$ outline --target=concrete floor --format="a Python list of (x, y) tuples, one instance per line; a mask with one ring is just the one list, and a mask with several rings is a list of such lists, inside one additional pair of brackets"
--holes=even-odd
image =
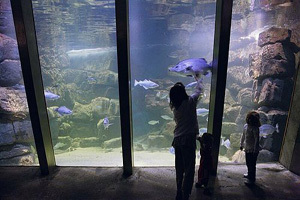
[[(122, 168), (93, 168), (71, 167), (57, 167), (55, 171), (51, 175), (42, 177), (38, 167), (0, 167), (0, 200), (13, 199), (90, 199), (125, 200), (129, 199), (138, 200), (148, 199), (155, 200), (162, 200), (175, 199), (176, 188), (175, 183), (175, 172), (174, 168), (135, 168), (132, 176), (125, 178), (122, 175)], [(251, 188), (244, 185), (242, 176), (246, 171), (246, 165), (220, 164), (218, 168), (218, 176), (212, 179), (210, 183), (211, 196), (205, 196), (202, 189), (193, 188), (191, 199), (272, 199), (300, 199), (300, 177), (287, 170), (279, 164), (275, 163), (257, 164), (257, 185)]]

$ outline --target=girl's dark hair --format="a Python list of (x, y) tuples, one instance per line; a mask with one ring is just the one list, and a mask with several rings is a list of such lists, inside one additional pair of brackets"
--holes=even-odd
[(188, 99), (188, 96), (186, 92), (185, 87), (181, 82), (177, 82), (170, 90), (169, 96), (170, 98), (170, 106), (171, 110), (176, 109), (178, 109), (181, 104), (184, 100)]
[(246, 118), (246, 122), (248, 125), (255, 126), (259, 126), (257, 127), (261, 126), (259, 113), (258, 113), (254, 111), (250, 111), (247, 115)]

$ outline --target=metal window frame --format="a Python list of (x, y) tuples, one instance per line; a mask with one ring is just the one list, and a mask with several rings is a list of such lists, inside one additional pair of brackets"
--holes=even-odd
[(11, 0), (11, 4), (13, 15), (19, 52), (23, 76), (26, 92), (33, 133), (34, 135), (36, 148), (39, 160), (41, 174), (45, 175), (49, 174), (50, 169), (56, 166), (52, 142), (45, 98), (44, 95), (44, 90), (40, 65), (34, 22), (31, 0)]
[(212, 134), (214, 139), (212, 150), (213, 163), (213, 167), (212, 174), (215, 175), (217, 174), (217, 170), (219, 151), (221, 134), (222, 126), (222, 121), (224, 106), (224, 100), (225, 96), (226, 84), (228, 61), (229, 48), (230, 38), (231, 22), (232, 12), (233, 0), (217, 0), (216, 5), (215, 32), (214, 38), (213, 59), (213, 69), (211, 83), (211, 89), (209, 109), (208, 124), (208, 132)]
[[(45, 175), (49, 173), (49, 168), (55, 166), (55, 160), (48, 119), (41, 72), (38, 51), (31, 0), (11, 0), (11, 2), (21, 62), (29, 109), (40, 165), (41, 173)], [(210, 107), (208, 126), (208, 132), (212, 133), (214, 137), (213, 152), (213, 173), (216, 174), (217, 170), (218, 159), (222, 122), (227, 72), (229, 46), (232, 9), (233, 0), (216, 0), (216, 7), (215, 31), (214, 40), (213, 69), (211, 84)], [(132, 120), (130, 76), (129, 27), (129, 17), (128, 0), (119, 0), (115, 2), (116, 22), (118, 69), (119, 93), (122, 145), (123, 165), (123, 171), (124, 175), (131, 175), (133, 168), (133, 155), (132, 148), (133, 144), (132, 129)]]

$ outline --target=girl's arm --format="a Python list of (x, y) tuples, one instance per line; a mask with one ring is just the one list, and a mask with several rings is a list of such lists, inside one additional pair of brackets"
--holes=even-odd
[(254, 140), (255, 138), (254, 147), (254, 152), (258, 152), (259, 150), (259, 128), (256, 129), (258, 130), (254, 132)]
[(243, 150), (244, 146), (245, 138), (245, 133), (247, 129), (248, 128), (244, 128), (243, 131), (242, 136), (240, 142), (240, 150)]
[(202, 94), (204, 90), (204, 86), (202, 80), (203, 79), (199, 79), (197, 82), (197, 84), (194, 92), (191, 96), (195, 102), (198, 102), (199, 98), (200, 100), (201, 94)]

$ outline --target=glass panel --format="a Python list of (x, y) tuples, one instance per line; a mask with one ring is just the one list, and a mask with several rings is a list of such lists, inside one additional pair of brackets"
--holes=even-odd
[[(177, 73), (170, 73), (168, 68), (174, 66), (179, 62), (186, 59), (195, 58), (205, 58), (208, 62), (212, 61), (215, 20), (215, 12), (216, 6), (215, 1), (159, 1), (155, 0), (144, 1), (135, 0), (129, 1), (131, 68), (133, 123), (134, 147), (134, 162), (135, 166), (174, 166), (174, 152), (171, 147), (175, 125), (173, 118), (173, 114), (169, 106), (169, 90), (176, 82), (180, 81), (187, 85), (195, 80), (189, 77), (181, 76)], [(203, 108), (199, 113), (198, 122), (202, 133), (207, 127), (207, 117), (209, 105), (210, 83), (210, 77), (204, 77), (205, 93), (198, 105), (198, 109)], [(152, 87), (145, 83), (146, 79), (159, 85)], [(193, 93), (193, 88), (187, 89), (188, 94)]]
[(36, 151), (29, 112), (28, 108), (26, 95), (24, 86), (21, 66), (15, 32), (14, 22), (13, 21), (12, 12), (9, 0), (0, 1), (0, 81), (0, 165), (5, 166), (24, 165), (29, 166), (39, 165), (38, 158)]
[(57, 165), (102, 166), (122, 166), (118, 86), (118, 77), (116, 55), (116, 36), (114, 1), (47, 1), (39, 0), (33, 2), (33, 7), (41, 66), (51, 132)]
[(262, 162), (277, 161), (279, 156), (282, 141), (285, 129), (289, 106), (294, 83), (293, 79), (295, 71), (295, 66), (298, 66), (299, 58), (299, 54), (293, 54), (299, 51), (299, 37), (300, 1), (246, 1), (234, 0), (228, 69), (224, 112), (222, 130), (222, 143), (220, 149), (220, 156), (219, 160), (222, 162), (233, 162), (238, 163), (245, 162), (244, 152), (239, 151), (241, 134), (243, 130), (247, 113), (252, 110), (259, 112), (262, 125), (260, 128), (260, 145), (262, 149), (259, 154), (258, 158), (258, 162)]

